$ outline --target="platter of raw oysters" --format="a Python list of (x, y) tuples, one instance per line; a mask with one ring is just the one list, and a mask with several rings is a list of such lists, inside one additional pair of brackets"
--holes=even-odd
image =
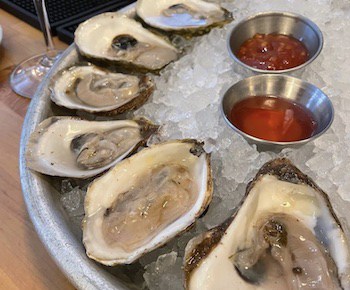
[[(100, 14), (80, 24), (75, 33), (75, 43), (67, 49), (38, 91), (27, 114), (21, 142), (21, 178), (25, 201), (34, 224), (41, 238), (56, 261), (78, 289), (145, 289), (145, 284), (132, 278), (143, 272), (137, 265), (140, 258), (148, 256), (194, 227), (197, 220), (205, 215), (215, 194), (214, 179), (210, 155), (201, 139), (173, 139), (156, 141), (165, 124), (132, 112), (150, 102), (157, 89), (153, 78), (162, 78), (162, 69), (184, 56), (185, 52), (173, 39), (191, 43), (214, 28), (219, 29), (233, 20), (232, 14), (220, 5), (200, 0), (140, 0), (122, 11)], [(248, 185), (246, 193), (234, 214), (221, 224), (190, 239), (184, 249), (181, 286), (188, 289), (349, 289), (350, 281), (349, 250), (346, 235), (326, 193), (286, 158), (276, 158), (263, 165)], [(66, 185), (77, 188), (76, 196), (70, 195), (70, 208), (83, 204), (81, 224), (73, 226), (65, 210), (66, 203), (62, 204), (60, 189)]]

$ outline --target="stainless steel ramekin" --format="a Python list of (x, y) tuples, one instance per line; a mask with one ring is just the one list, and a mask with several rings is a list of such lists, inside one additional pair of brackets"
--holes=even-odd
[[(238, 23), (232, 30), (228, 37), (227, 44), (229, 53), (235, 62), (234, 68), (236, 72), (240, 73), (247, 76), (264, 73), (275, 74), (290, 74), (299, 75), (308, 64), (315, 60), (322, 50), (323, 44), (323, 36), (321, 31), (316, 24), (306, 17), (297, 14), (286, 12), (262, 12), (247, 18)], [(242, 62), (237, 56), (238, 51), (243, 42), (252, 37), (257, 33), (264, 34), (269, 34), (274, 33), (292, 36), (302, 42), (306, 47), (309, 53), (309, 59), (305, 63), (293, 68), (282, 70), (265, 70), (254, 68)]]
[[(277, 149), (286, 146), (292, 146), (301, 145), (313, 140), (325, 133), (332, 123), (334, 115), (334, 111), (333, 106), (329, 98), (317, 87), (309, 83), (293, 77), (284, 75), (267, 74), (249, 77), (236, 83), (227, 90), (222, 99), (221, 106), (223, 116), (229, 127), (243, 136), (251, 143), (260, 145), (264, 145), (266, 149)], [(250, 135), (242, 131), (236, 127), (230, 122), (229, 117), (232, 108), (235, 103), (252, 96), (272, 96), (286, 99), (298, 104), (311, 112), (317, 123), (317, 129), (311, 137), (299, 141), (285, 142), (279, 142), (264, 140)]]

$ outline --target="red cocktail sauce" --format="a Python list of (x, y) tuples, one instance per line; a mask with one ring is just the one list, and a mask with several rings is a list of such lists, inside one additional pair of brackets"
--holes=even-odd
[(278, 98), (270, 96), (254, 96), (243, 100), (235, 104), (232, 109), (229, 118), (232, 124), (242, 131), (252, 136), (262, 139), (271, 141), (282, 142), (296, 141), (306, 139), (312, 136), (315, 131), (317, 124), (311, 112), (297, 104), (282, 98)]
[(264, 70), (282, 70), (292, 68), (300, 65), (304, 63), (308, 60), (309, 55), (308, 51), (303, 43), (297, 39), (283, 34), (255, 34), (254, 36), (243, 43), (239, 49), (237, 56), (242, 62), (252, 67)]

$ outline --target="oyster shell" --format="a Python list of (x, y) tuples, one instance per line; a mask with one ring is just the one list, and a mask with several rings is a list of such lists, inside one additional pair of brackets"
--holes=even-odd
[(266, 164), (262, 167), (253, 181), (248, 186), (246, 196), (237, 213), (222, 225), (190, 241), (187, 246), (185, 256), (186, 285), (187, 289), (238, 289), (242, 290), (249, 289), (316, 289), (320, 290), (343, 289), (350, 289), (350, 279), (349, 246), (339, 221), (334, 212), (327, 196), (315, 183), (285, 159), (276, 159)]
[(154, 85), (152, 80), (147, 76), (137, 76), (110, 72), (91, 65), (85, 66), (74, 66), (64, 70), (54, 77), (51, 87), (51, 99), (58, 105), (73, 109), (83, 110), (93, 113), (102, 113), (110, 115), (119, 114), (129, 110), (135, 109), (145, 103), (154, 90)]
[(86, 178), (99, 174), (117, 163), (137, 149), (141, 145), (159, 128), (145, 119), (134, 120), (102, 121), (88, 121), (70, 117), (52, 117), (42, 121), (30, 137), (26, 149), (26, 161), (29, 168), (44, 174), (56, 176)]
[(164, 39), (143, 28), (141, 24), (130, 18), (117, 12), (110, 12), (101, 14), (91, 18), (80, 25), (75, 32), (75, 43), (80, 53), (92, 61), (98, 64), (116, 65), (127, 70), (150, 71), (155, 71), (159, 70), (178, 57), (178, 53), (177, 49)]
[(164, 244), (174, 236), (187, 229), (206, 208), (211, 201), (212, 193), (212, 183), (210, 163), (210, 155), (204, 152), (202, 145), (195, 140), (176, 140), (154, 145), (141, 151), (129, 158), (121, 162), (103, 176), (97, 179), (89, 186), (85, 201), (85, 218), (83, 222), (83, 242), (89, 257), (105, 265), (126, 264), (131, 263), (144, 254)]
[(159, 0), (155, 1), (151, 0), (137, 0), (136, 14), (148, 25), (164, 31), (173, 32), (178, 34), (199, 35), (209, 32), (212, 27), (221, 26), (232, 21), (232, 13), (224, 9), (217, 4), (199, 0), (188, 0), (184, 1), (178, 0)]

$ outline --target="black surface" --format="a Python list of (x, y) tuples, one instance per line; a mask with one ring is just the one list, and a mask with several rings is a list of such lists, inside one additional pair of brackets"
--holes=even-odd
[(74, 33), (79, 24), (84, 21), (95, 15), (105, 12), (112, 11), (116, 11), (134, 2), (136, 0), (126, 0), (122, 1), (115, 1), (114, 0), (115, 4), (104, 8), (89, 15), (73, 21), (67, 23), (57, 28), (57, 34), (60, 40), (61, 40), (69, 44), (73, 42), (74, 40)]
[[(59, 26), (67, 26), (67, 23), (73, 22), (78, 24), (94, 15), (104, 12), (117, 10), (135, 1), (136, 0), (61, 0), (45, 0), (49, 19), (53, 34), (55, 35), (56, 31)], [(36, 15), (36, 12), (33, 0), (0, 0), (0, 7), (31, 25), (39, 29), (40, 29), (40, 25)], [(65, 38), (61, 39), (69, 43), (71, 42), (71, 34), (69, 34), (69, 38)], [(67, 32), (72, 30), (73, 26), (67, 29)], [(68, 41), (64, 40), (65, 39), (70, 40)]]

